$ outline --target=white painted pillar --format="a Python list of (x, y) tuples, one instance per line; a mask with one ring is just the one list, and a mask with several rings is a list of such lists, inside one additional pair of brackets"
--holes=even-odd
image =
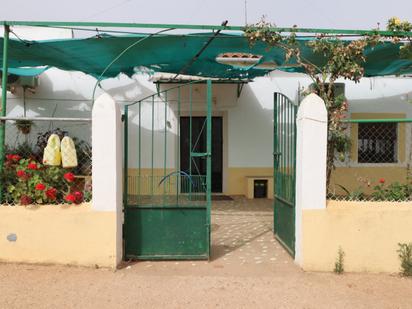
[(95, 102), (92, 113), (92, 154), (93, 158), (92, 173), (93, 195), (92, 207), (94, 211), (109, 212), (113, 212), (115, 220), (115, 229), (113, 232), (115, 235), (115, 246), (113, 254), (115, 255), (116, 265), (122, 260), (122, 226), (123, 222), (122, 205), (122, 146), (122, 126), (120, 109), (118, 105), (109, 94), (103, 93)]
[(297, 115), (296, 176), (296, 190), (295, 253), (295, 262), (302, 266), (304, 252), (302, 252), (302, 215), (304, 210), (311, 209), (322, 209), (326, 208), (326, 173), (327, 151), (327, 111), (323, 100), (315, 94), (310, 94), (300, 104)]

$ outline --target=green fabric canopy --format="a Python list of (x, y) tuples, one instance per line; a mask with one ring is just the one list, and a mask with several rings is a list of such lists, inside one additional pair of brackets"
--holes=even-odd
[[(38, 76), (50, 68), (48, 67), (40, 67), (42, 68), (33, 67), (25, 68), (27, 67), (24, 67), (20, 68), (8, 68), (8, 74), (11, 74), (19, 76), (31, 77)], [(2, 70), (2, 68), (0, 68), (1, 72)]]
[[(259, 43), (251, 47), (244, 35), (219, 34), (192, 64), (191, 61), (214, 34), (209, 32), (204, 34), (174, 35), (154, 35), (147, 38), (147, 34), (140, 34), (124, 36), (116, 36), (102, 35), (90, 38), (40, 41), (32, 41), (10, 40), (9, 47), (9, 62), (10, 70), (23, 67), (32, 67), (49, 66), (71, 71), (80, 71), (97, 77), (101, 75), (109, 64), (126, 49), (135, 43), (141, 41), (129, 49), (104, 72), (103, 78), (114, 77), (122, 72), (130, 76), (143, 68), (156, 72), (178, 73), (186, 67), (184, 74), (189, 75), (220, 78), (251, 78), (264, 75), (273, 69), (259, 69), (254, 67), (244, 70), (216, 62), (216, 57), (222, 53), (232, 53), (236, 52), (257, 54), (264, 56), (259, 63), (274, 62), (278, 65), (280, 70), (291, 72), (301, 72), (302, 68), (284, 66), (284, 51), (279, 48), (268, 49), (264, 43)], [(381, 43), (377, 46), (366, 50), (365, 76), (378, 76), (408, 74), (412, 72), (412, 59), (400, 59), (399, 54), (400, 44)], [(324, 60), (323, 55), (315, 54), (305, 44), (308, 39), (299, 39), (302, 55), (310, 61), (316, 64), (321, 64)], [(0, 44), (3, 44), (3, 38), (0, 38)]]

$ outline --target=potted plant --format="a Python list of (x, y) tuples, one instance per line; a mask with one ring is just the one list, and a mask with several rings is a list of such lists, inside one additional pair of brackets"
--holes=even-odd
[(33, 124), (33, 121), (29, 120), (22, 119), (20, 120), (16, 120), (15, 124), (17, 128), (22, 134), (26, 135), (30, 133), (31, 132), (31, 128)]

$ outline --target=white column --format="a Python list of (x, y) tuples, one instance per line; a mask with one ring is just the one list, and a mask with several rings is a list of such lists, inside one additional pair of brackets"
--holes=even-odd
[(310, 94), (300, 104), (297, 115), (296, 182), (296, 208), (295, 235), (296, 239), (295, 246), (295, 261), (301, 265), (303, 261), (302, 242), (302, 212), (307, 209), (322, 209), (326, 208), (326, 172), (327, 150), (327, 111), (323, 100), (315, 94)]
[(118, 105), (109, 94), (103, 93), (95, 102), (92, 113), (92, 152), (93, 158), (92, 173), (93, 195), (93, 210), (98, 211), (115, 212), (116, 216), (116, 231), (112, 231), (116, 234), (116, 260), (120, 263), (122, 256), (122, 225), (123, 221), (122, 208), (122, 146), (122, 126), (120, 109)]

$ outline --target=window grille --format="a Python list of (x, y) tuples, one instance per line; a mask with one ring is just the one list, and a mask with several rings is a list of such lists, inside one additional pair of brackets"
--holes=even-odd
[(358, 123), (358, 163), (398, 163), (397, 152), (397, 123)]

